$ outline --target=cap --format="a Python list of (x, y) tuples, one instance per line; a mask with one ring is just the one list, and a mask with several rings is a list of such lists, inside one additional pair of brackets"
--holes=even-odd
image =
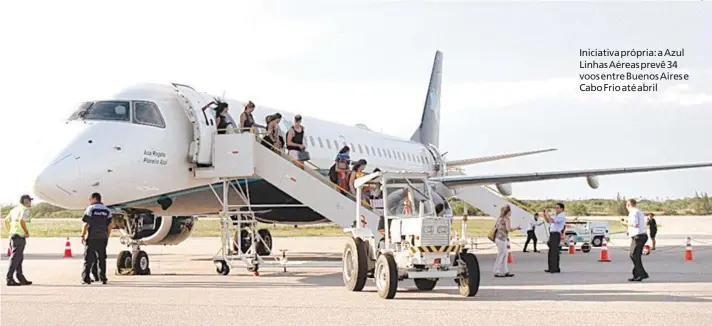
[(338, 154), (337, 156), (337, 160), (347, 160), (347, 162), (350, 158), (348, 154), (342, 153), (344, 154)]
[(35, 199), (29, 196), (30, 195), (24, 194), (26, 195), (22, 195), (20, 199), (20, 203), (24, 203), (25, 200), (29, 200), (32, 201)]

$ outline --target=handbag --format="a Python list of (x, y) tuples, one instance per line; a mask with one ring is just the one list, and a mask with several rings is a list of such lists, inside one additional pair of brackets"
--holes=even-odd
[(298, 155), (298, 160), (301, 161), (309, 161), (310, 159), (310, 155), (308, 151), (300, 151)]
[(495, 222), (495, 224), (489, 233), (487, 237), (490, 241), (495, 242), (496, 233), (497, 229), (497, 226), (498, 218)]

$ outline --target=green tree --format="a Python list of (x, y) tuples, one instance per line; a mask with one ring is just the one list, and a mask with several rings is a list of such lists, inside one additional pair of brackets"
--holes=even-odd
[(576, 203), (572, 203), (570, 208), (569, 211), (572, 215), (577, 216), (589, 216), (589, 214), (587, 208), (584, 204), (577, 202)]

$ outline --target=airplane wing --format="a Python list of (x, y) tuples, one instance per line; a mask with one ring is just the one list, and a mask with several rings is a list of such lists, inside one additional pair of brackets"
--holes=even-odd
[(554, 148), (547, 149), (534, 151), (514, 153), (498, 155), (466, 159), (456, 160), (446, 162), (447, 167), (453, 167), (480, 163), (493, 161), (517, 157), (530, 155), (552, 151), (558, 150)]
[(708, 167), (712, 167), (712, 163), (701, 163), (697, 164), (687, 164), (658, 166), (625, 168), (605, 169), (558, 172), (528, 173), (522, 174), (497, 175), (483, 176), (456, 176), (436, 177), (429, 179), (432, 181), (438, 181), (449, 187), (473, 186), (478, 185), (497, 184), (501, 184), (559, 179), (582, 177), (589, 177), (603, 175), (623, 174), (645, 172), (682, 169)]

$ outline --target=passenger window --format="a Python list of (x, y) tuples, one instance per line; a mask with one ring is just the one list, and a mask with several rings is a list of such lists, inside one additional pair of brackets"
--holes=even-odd
[(315, 142), (313, 136), (309, 136), (309, 139), (312, 147), (316, 147)]
[(161, 128), (165, 128), (165, 123), (159, 111), (158, 107), (154, 103), (150, 102), (134, 102), (134, 107), (133, 122), (139, 124), (153, 126)]
[(320, 148), (324, 148), (322, 140), (320, 137), (317, 137), (317, 139), (319, 143)]
[(334, 148), (336, 149), (340, 149), (339, 144), (337, 140), (334, 140)]
[(380, 148), (376, 148), (378, 156), (383, 156), (381, 152)]
[(366, 154), (369, 155), (371, 155), (369, 149), (369, 147), (368, 146), (364, 146)]
[(100, 101), (90, 105), (87, 103), (83, 103), (76, 115), (77, 118), (87, 120), (123, 121), (130, 121), (129, 117), (130, 103), (123, 101)]
[(357, 149), (352, 142), (351, 144), (350, 142), (350, 147), (352, 151), (356, 152), (357, 150)]
[(364, 152), (360, 144), (357, 144), (358, 148), (360, 153), (364, 153)]
[(393, 158), (392, 155), (392, 151), (387, 149), (386, 152), (387, 150), (388, 157), (389, 159)]
[(331, 141), (327, 139), (325, 139), (326, 144), (328, 149), (331, 149)]

